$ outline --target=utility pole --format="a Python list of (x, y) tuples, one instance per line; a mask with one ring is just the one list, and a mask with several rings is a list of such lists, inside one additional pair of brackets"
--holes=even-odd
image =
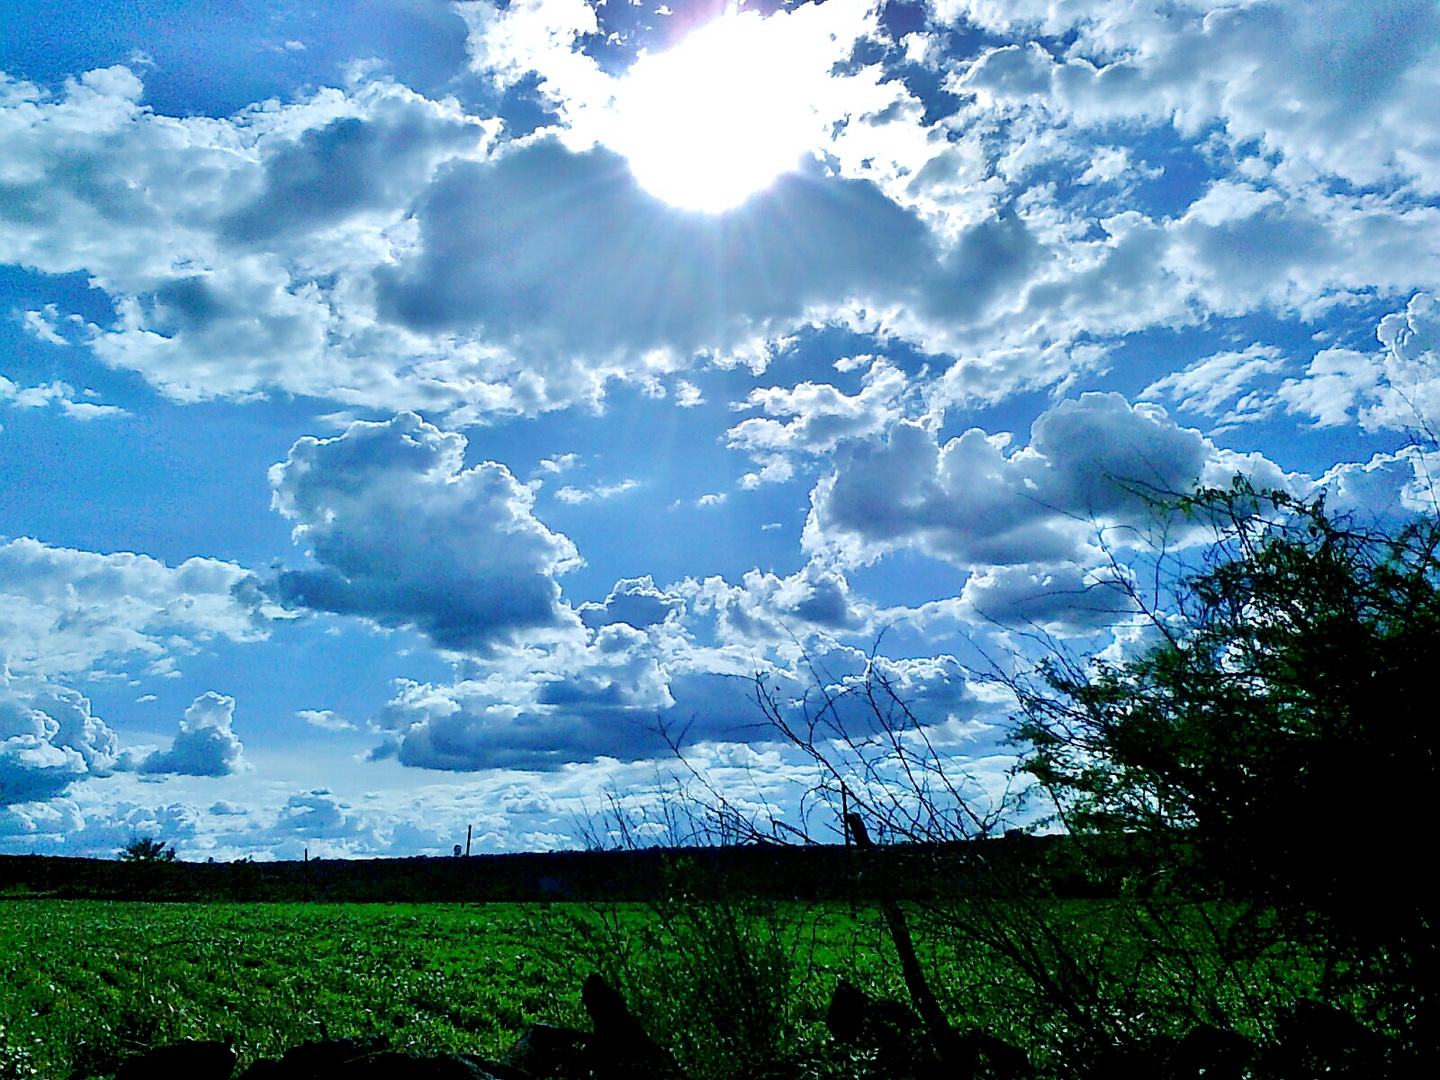
[(470, 855), (472, 833), (473, 825), (467, 824), (467, 836), (465, 848), (465, 856), (467, 859)]

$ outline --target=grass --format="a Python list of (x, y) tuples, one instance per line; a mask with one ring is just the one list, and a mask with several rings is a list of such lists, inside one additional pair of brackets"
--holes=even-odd
[[(774, 1054), (792, 1053), (823, 1060), (831, 1050), (822, 1021), (829, 995), (841, 975), (874, 994), (905, 999), (898, 966), (876, 913), (835, 905), (507, 905), (158, 904), (82, 901), (0, 900), (0, 1079), (105, 1076), (128, 1054), (185, 1038), (227, 1040), (246, 1064), (310, 1038), (380, 1035), (398, 1049), (498, 1056), (532, 1022), (588, 1027), (578, 998), (585, 974), (596, 969), (620, 987), (656, 1038), (672, 1048), (694, 1076), (723, 1080)], [(1208, 967), (1192, 945), (1182, 966), (1139, 954), (1125, 939), (1127, 921), (1101, 906), (1065, 902), (1058, 910), (967, 914), (962, 923), (1000, 928), (989, 944), (943, 925), (917, 924), (923, 964), (933, 975), (941, 1002), (960, 1028), (982, 1028), (1025, 1047), (1042, 1067), (1065, 1038), (1072, 1019), (1040, 996), (1024, 970), (1027, 948), (1044, 968), (1046, 947), (1092, 958), (1075, 970), (1076, 994), (1124, 1026), (1131, 1012), (1160, 1027), (1195, 1017), (1195, 997), (1263, 1025), (1263, 1014), (1307, 994), (1316, 974), (1295, 956), (1266, 956), (1240, 972)]]
[[(106, 1075), (128, 1053), (184, 1038), (228, 1039), (245, 1062), (272, 1055), (308, 1038), (379, 1035), (398, 1048), (498, 1054), (532, 1021), (575, 1024), (582, 1019), (577, 982), (562, 960), (570, 915), (544, 906), (209, 905), (0, 900), (0, 996), (6, 1044), (43, 1077)], [(0, 1046), (0, 1076), (4, 1075), (5, 1049)]]

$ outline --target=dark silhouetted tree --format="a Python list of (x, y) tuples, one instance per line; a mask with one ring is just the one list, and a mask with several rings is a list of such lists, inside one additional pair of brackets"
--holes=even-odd
[(173, 845), (168, 845), (162, 840), (149, 836), (136, 838), (122, 848), (119, 855), (122, 860), (137, 862), (172, 862), (176, 860), (176, 852)]

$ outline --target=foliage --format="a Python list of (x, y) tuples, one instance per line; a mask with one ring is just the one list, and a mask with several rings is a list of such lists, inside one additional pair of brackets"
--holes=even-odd
[[(1429, 669), (1440, 652), (1440, 524), (1432, 517), (1371, 528), (1328, 513), (1323, 503), (1237, 484), (1155, 507), (1192, 543), (1152, 550), (1152, 594), (1144, 596), (1128, 571), (1113, 576), (1137, 617), (1141, 647), (1078, 658), (1052, 642), (1033, 675), (997, 664), (978, 677), (1018, 703), (1012, 741), (1023, 749), (1012, 787), (991, 795), (970, 777), (960, 753), (914, 715), (875, 657), (861, 679), (833, 680), (816, 671), (817, 693), (797, 704), (757, 680), (757, 704), (779, 735), (810, 758), (820, 779), (811, 794), (837, 817), (851, 810), (882, 838), (934, 853), (936, 877), (948, 872), (966, 884), (909, 909), (931, 941), (1007, 974), (1001, 985), (1036, 1036), (1029, 1049), (1062, 1070), (1094, 1070), (1114, 1051), (1141, 1053), (1200, 1022), (1273, 1044), (1308, 999), (1398, 1038), (1396, 1062), (1419, 1050), (1428, 1024), (1424, 973), (1434, 953), (1428, 897), (1421, 892), (1415, 824), (1424, 821), (1434, 784), (1435, 728), (1429, 717)], [(1064, 880), (1092, 884), (1097, 905), (1078, 923), (1057, 919), (1056, 869), (1002, 856), (1008, 824), (1047, 795), (1052, 824), (1064, 829), (1073, 863)], [(785, 840), (754, 806), (739, 807), (697, 777), (709, 816), (770, 842)], [(1278, 963), (1306, 971), (1288, 999), (1257, 988), (1281, 985), (1267, 974)], [(950, 1020), (963, 1029), (976, 1023), (972, 1000)], [(938, 957), (928, 977), (942, 983), (955, 974)]]
[(694, 866), (680, 862), (671, 866), (666, 890), (660, 901), (645, 905), (646, 919), (626, 918), (635, 908), (596, 907), (577, 923), (578, 937), (586, 943), (587, 959), (645, 1016), (652, 1036), (672, 1049), (689, 1075), (725, 1080), (754, 1075), (758, 1068), (794, 1050), (806, 971), (799, 958), (802, 912), (729, 892), (722, 882), (706, 881)]
[(174, 862), (177, 856), (173, 845), (167, 845), (163, 840), (148, 836), (135, 838), (120, 851), (120, 858), (125, 861), (142, 862)]
[(0, 902), (0, 1013), (5, 1019), (9, 1061), (31, 1065), (47, 1078), (107, 1075), (128, 1054), (187, 1038), (227, 1040), (236, 1047), (243, 1065), (312, 1038), (380, 1035), (398, 1049), (497, 1055), (532, 1022), (580, 1025), (579, 981), (569, 968), (570, 920), (543, 906), (224, 904), (166, 904), (29, 900)]
[(1182, 502), (1184, 510), (1219, 529), (1220, 541), (1204, 568), (1183, 580), (1175, 608), (1150, 613), (1156, 641), (1133, 658), (1080, 664), (1053, 658), (1043, 667), (1043, 687), (1021, 693), (1022, 719), (1015, 736), (1031, 748), (1023, 767), (1051, 794), (1059, 819), (1078, 837), (1122, 844), (1157, 869), (1153, 893), (1247, 902), (1269, 925), (1241, 925), (1231, 944), (1254, 951), (1269, 939), (1308, 936), (1322, 944), (1327, 966), (1319, 995), (1333, 1002), (1364, 1000), (1369, 1020), (1418, 1047), (1433, 1020), (1434, 998), (1424, 990), (1435, 949), (1432, 913), (1414, 827), (1427, 819), (1435, 784), (1434, 663), (1440, 651), (1440, 521), (1426, 516), (1394, 528), (1365, 527), (1327, 513), (1323, 503), (1238, 486), (1226, 491), (1205, 490)]
[(1411, 824), (1425, 819), (1435, 777), (1433, 662), (1440, 653), (1440, 526), (1426, 518), (1393, 530), (1365, 529), (1327, 514), (1322, 501), (1304, 502), (1279, 493), (1258, 494), (1242, 485), (1228, 491), (1206, 490), (1184, 501), (1183, 509), (1221, 527), (1221, 541), (1206, 568), (1185, 580), (1178, 610), (1152, 613), (1158, 643), (1133, 659), (1076, 664), (1053, 658), (1045, 665), (1043, 692), (1024, 693), (1017, 738), (1032, 749), (1023, 767), (1045, 786), (1072, 832), (1135, 835), (1164, 845), (1168, 864), (1187, 889), (1241, 896), (1322, 914), (1354, 931), (1382, 903), (1411, 924), (1419, 895)]
[[(841, 976), (878, 997), (903, 998), (905, 990), (876, 912), (843, 904), (811, 907), (746, 904), (743, 899), (698, 903), (682, 870), (666, 917), (647, 906), (509, 905), (144, 904), (86, 901), (0, 901), (0, 1067), (16, 1077), (105, 1076), (128, 1054), (184, 1038), (225, 1039), (237, 1048), (243, 1065), (313, 1038), (380, 1035), (396, 1048), (497, 1056), (534, 1021), (587, 1027), (577, 994), (589, 964), (621, 987), (646, 1028), (678, 1054), (697, 1080), (729, 1080), (772, 1055), (810, 1061), (809, 1076), (843, 1080), (862, 1068), (829, 1042), (822, 1022), (830, 994)], [(1047, 1047), (1064, 1040), (1065, 1019), (1035, 1000), (1032, 978), (1001, 949), (979, 946), (927, 924), (916, 941), (941, 1002), (959, 1026), (994, 1031), (1046, 1061)], [(1017, 912), (997, 906), (976, 924), (1004, 916), (1014, 943), (1049, 935), (1106, 964), (1114, 977), (1096, 982), (1097, 1006), (1119, 1017), (1130, 1008), (1129, 975), (1153, 967), (1138, 951), (1122, 909), (1089, 901), (1048, 901)], [(1294, 949), (1230, 976), (1215, 955), (1201, 958), (1198, 977), (1246, 993), (1261, 1016), (1308, 990), (1315, 964)], [(1182, 997), (1192, 992), (1183, 978), (1160, 974), (1134, 992)]]

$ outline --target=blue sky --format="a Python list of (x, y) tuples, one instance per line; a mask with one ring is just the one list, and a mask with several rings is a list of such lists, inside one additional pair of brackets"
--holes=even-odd
[(758, 676), (786, 703), (857, 694), (869, 664), (902, 694), (938, 749), (989, 791), (1004, 785), (1006, 701), (975, 674), (983, 656), (1024, 665), (1038, 636), (1086, 652), (1144, 640), (1123, 586), (1144, 580), (1156, 517), (1136, 488), (1176, 493), (1241, 476), (1361, 515), (1433, 511), (1429, 427), (1440, 408), (1440, 7), (1432, 2), (828, 2), (757, 7), (559, 0), (214, 4), (129, 2), (0, 4), (0, 851), (107, 855), (138, 833), (172, 838), (186, 858), (442, 854), (473, 825), (479, 851), (580, 844), (586, 815), (613, 794), (655, 840), (668, 839), (653, 804), (674, 762), (659, 731), (685, 729), (692, 768), (744, 809), (798, 823), (814, 768), (775, 739), (752, 698)]

